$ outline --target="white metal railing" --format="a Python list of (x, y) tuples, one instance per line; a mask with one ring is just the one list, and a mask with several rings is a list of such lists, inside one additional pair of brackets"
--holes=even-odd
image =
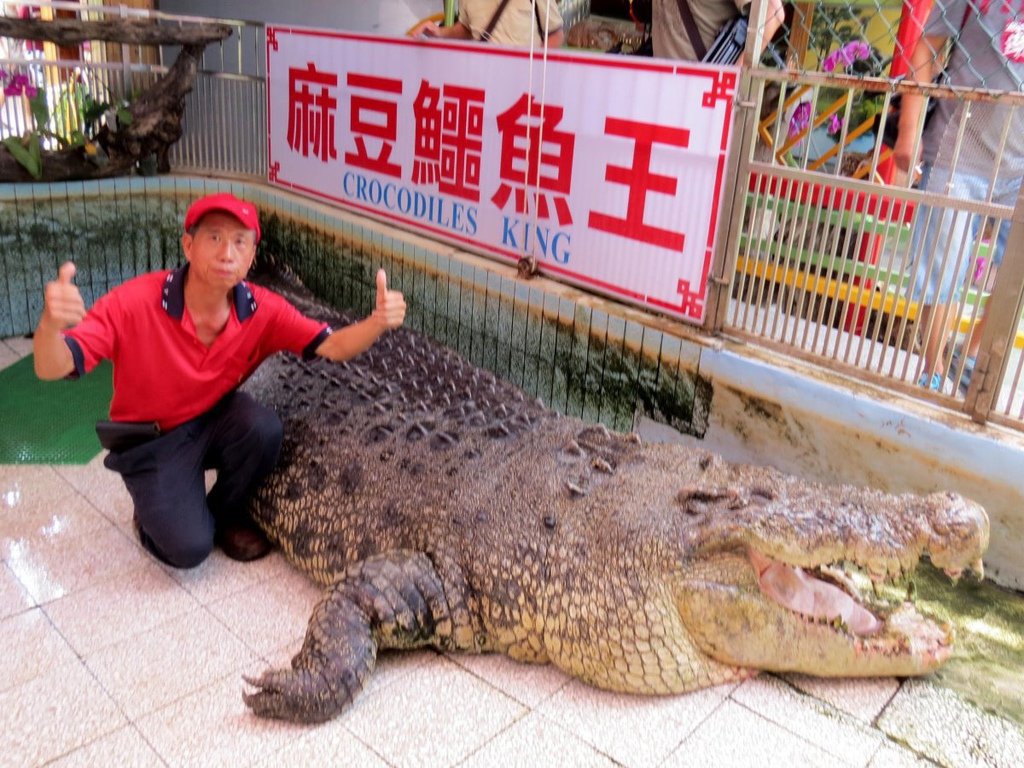
[[(884, 148), (879, 138), (872, 138), (860, 152), (843, 151), (841, 140), (816, 149), (809, 131), (802, 139), (790, 129), (793, 111), (775, 107), (786, 102), (786, 87), (775, 97), (776, 74), (751, 74), (748, 109), (735, 180), (734, 213), (720, 272), (727, 287), (717, 313), (718, 328), (883, 385), (923, 395), (950, 406), (1016, 426), (1024, 420), (1022, 284), (1018, 277), (1024, 255), (1011, 235), (1002, 267), (996, 272), (992, 258), (997, 232), (1013, 220), (1018, 197), (974, 201), (959, 197), (956, 189), (926, 192), (909, 185), (886, 184), (880, 180)], [(931, 306), (914, 277), (919, 272), (966, 274), (964, 289), (941, 305), (937, 296)], [(990, 360), (986, 385), (966, 363), (963, 350), (988, 303), (988, 325), (1001, 329), (989, 334), (977, 358)], [(930, 249), (914, 231), (939, 222), (947, 223), (955, 238)], [(862, 87), (832, 82), (830, 89), (857, 97)], [(1022, 108), (1017, 94), (1003, 99), (1009, 115)], [(924, 353), (930, 334), (940, 346), (930, 362)], [(828, 162), (820, 162), (825, 148), (841, 148)], [(999, 175), (993, 168), (987, 184), (997, 190)], [(962, 99), (964, 94), (938, 93), (933, 98)], [(939, 382), (935, 392), (918, 384)], [(970, 110), (962, 110), (961, 122), (969, 121)], [(1008, 295), (996, 301), (998, 291)]]
[[(715, 268), (721, 293), (713, 306), (710, 328), (778, 349), (885, 387), (912, 393), (969, 413), (976, 421), (993, 420), (1019, 429), (1024, 423), (1024, 232), (1011, 233), (1002, 267), (996, 272), (992, 258), (999, 228), (1009, 228), (1019, 206), (1020, 158), (1004, 151), (1009, 127), (1021, 125), (1024, 95), (1020, 92), (960, 89), (938, 84), (919, 85), (878, 77), (760, 66), (746, 70), (734, 139), (731, 215)], [(944, 140), (935, 164), (936, 172), (966, 171), (983, 176), (981, 199), (973, 199), (957, 186), (919, 188), (912, 178), (902, 178), (889, 166), (890, 143), (884, 138), (896, 93), (920, 92), (954, 106), (950, 143)], [(1004, 136), (996, 161), (981, 169), (971, 159), (980, 129), (989, 129), (997, 116)], [(965, 274), (946, 301), (927, 293), (914, 277), (929, 274)], [(914, 233), (940, 223), (947, 225), (947, 240), (933, 245)], [(982, 341), (973, 368), (964, 361), (971, 332)], [(979, 321), (987, 304), (989, 316), (983, 332)]]
[[(233, 20), (215, 20), (232, 28), (232, 33), (225, 41), (207, 46), (194, 89), (187, 97), (183, 136), (170, 150), (171, 165), (183, 170), (266, 177), (266, 136), (264, 130), (253, 130), (253, 126), (266, 124), (265, 89), (265, 37), (263, 24)], [(0, 67), (12, 76), (22, 75), (31, 89), (45, 92), (52, 117), (47, 127), (52, 133), (67, 137), (85, 125), (80, 96), (115, 106), (142, 90), (150, 82), (166, 72), (177, 55), (177, 47), (116, 44), (93, 41), (80, 45), (73, 56), (50, 45), (0, 39)], [(55, 1), (36, 4), (45, 19), (57, 12), (72, 12), (84, 19), (147, 18), (158, 24), (177, 25), (211, 22), (208, 18), (181, 16), (125, 7)], [(17, 96), (5, 96), (0, 104), (0, 139), (23, 134), (34, 126), (28, 92)], [(44, 138), (44, 149), (56, 148), (58, 139)], [(53, 113), (64, 103), (59, 122)], [(96, 127), (113, 118), (104, 116)]]

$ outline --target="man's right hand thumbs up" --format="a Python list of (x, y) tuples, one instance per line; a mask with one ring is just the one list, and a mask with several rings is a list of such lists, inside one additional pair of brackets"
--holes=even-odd
[(45, 325), (53, 329), (60, 330), (76, 324), (82, 320), (86, 312), (84, 303), (78, 288), (73, 282), (76, 272), (76, 268), (73, 262), (67, 261), (59, 267), (57, 280), (47, 283), (44, 293), (44, 307), (40, 325)]
[(60, 266), (58, 272), (58, 281), (61, 283), (71, 285), (76, 273), (76, 268), (73, 262), (69, 261)]
[(381, 325), (382, 329), (393, 329), (399, 327), (404, 320), (406, 309), (406, 303), (401, 292), (387, 289), (387, 275), (384, 269), (379, 269), (376, 274), (376, 297), (375, 308), (372, 314)]

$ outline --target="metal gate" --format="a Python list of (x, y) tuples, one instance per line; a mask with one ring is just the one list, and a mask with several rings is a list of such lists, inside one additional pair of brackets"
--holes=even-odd
[[(921, 86), (895, 71), (909, 46), (896, 38), (911, 3), (876, 3), (853, 15), (891, 16), (874, 40), (852, 37), (837, 24), (814, 23), (813, 14), (841, 8), (848, 19), (855, 4), (797, 4), (794, 16), (755, 66), (745, 66), (733, 146), (731, 215), (722, 232), (714, 277), (717, 289), (709, 314), (708, 329), (746, 339), (885, 387), (911, 393), (969, 413), (977, 421), (990, 420), (1019, 428), (1024, 420), (1024, 332), (1022, 324), (1024, 269), (1024, 213), (1018, 196), (1024, 160), (1016, 144), (1024, 103), (1022, 92), (985, 88), (986, 73), (977, 73), (977, 88), (932, 81)], [(902, 174), (892, 160), (900, 126), (896, 111), (907, 94), (922, 94), (949, 117), (928, 175)], [(915, 124), (900, 129), (913, 132), (913, 152), (922, 148), (923, 108)], [(759, 50), (761, 27), (753, 23), (747, 50)], [(980, 163), (982, 140), (995, 141), (990, 160)], [(1002, 265), (995, 269), (1000, 232), (1006, 240)], [(868, 34), (870, 25), (851, 24), (849, 32)], [(751, 18), (759, 19), (766, 3), (755, 2)]]

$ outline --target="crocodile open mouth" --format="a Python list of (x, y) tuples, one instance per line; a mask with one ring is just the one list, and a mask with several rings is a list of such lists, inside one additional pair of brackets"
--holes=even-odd
[[(788, 565), (750, 549), (748, 555), (757, 575), (758, 584), (763, 594), (777, 603), (810, 620), (844, 629), (854, 636), (868, 638), (877, 635), (886, 628), (887, 623), (897, 611), (887, 604), (873, 604), (865, 600), (853, 577), (841, 568), (822, 567), (809, 569)], [(937, 632), (936, 640), (948, 643), (947, 631), (932, 625)], [(899, 612), (905, 622), (913, 610), (910, 605), (904, 605)], [(932, 623), (914, 611), (914, 618), (922, 628)]]

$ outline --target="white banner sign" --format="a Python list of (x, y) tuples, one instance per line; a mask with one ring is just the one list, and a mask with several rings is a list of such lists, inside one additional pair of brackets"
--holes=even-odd
[(267, 31), (269, 179), (273, 184), (332, 201), (507, 260), (534, 255), (542, 272), (589, 289), (697, 322), (702, 321), (724, 178), (737, 69), (624, 56), (559, 52), (531, 59), (527, 50), (467, 43), (389, 38), (270, 26)]

